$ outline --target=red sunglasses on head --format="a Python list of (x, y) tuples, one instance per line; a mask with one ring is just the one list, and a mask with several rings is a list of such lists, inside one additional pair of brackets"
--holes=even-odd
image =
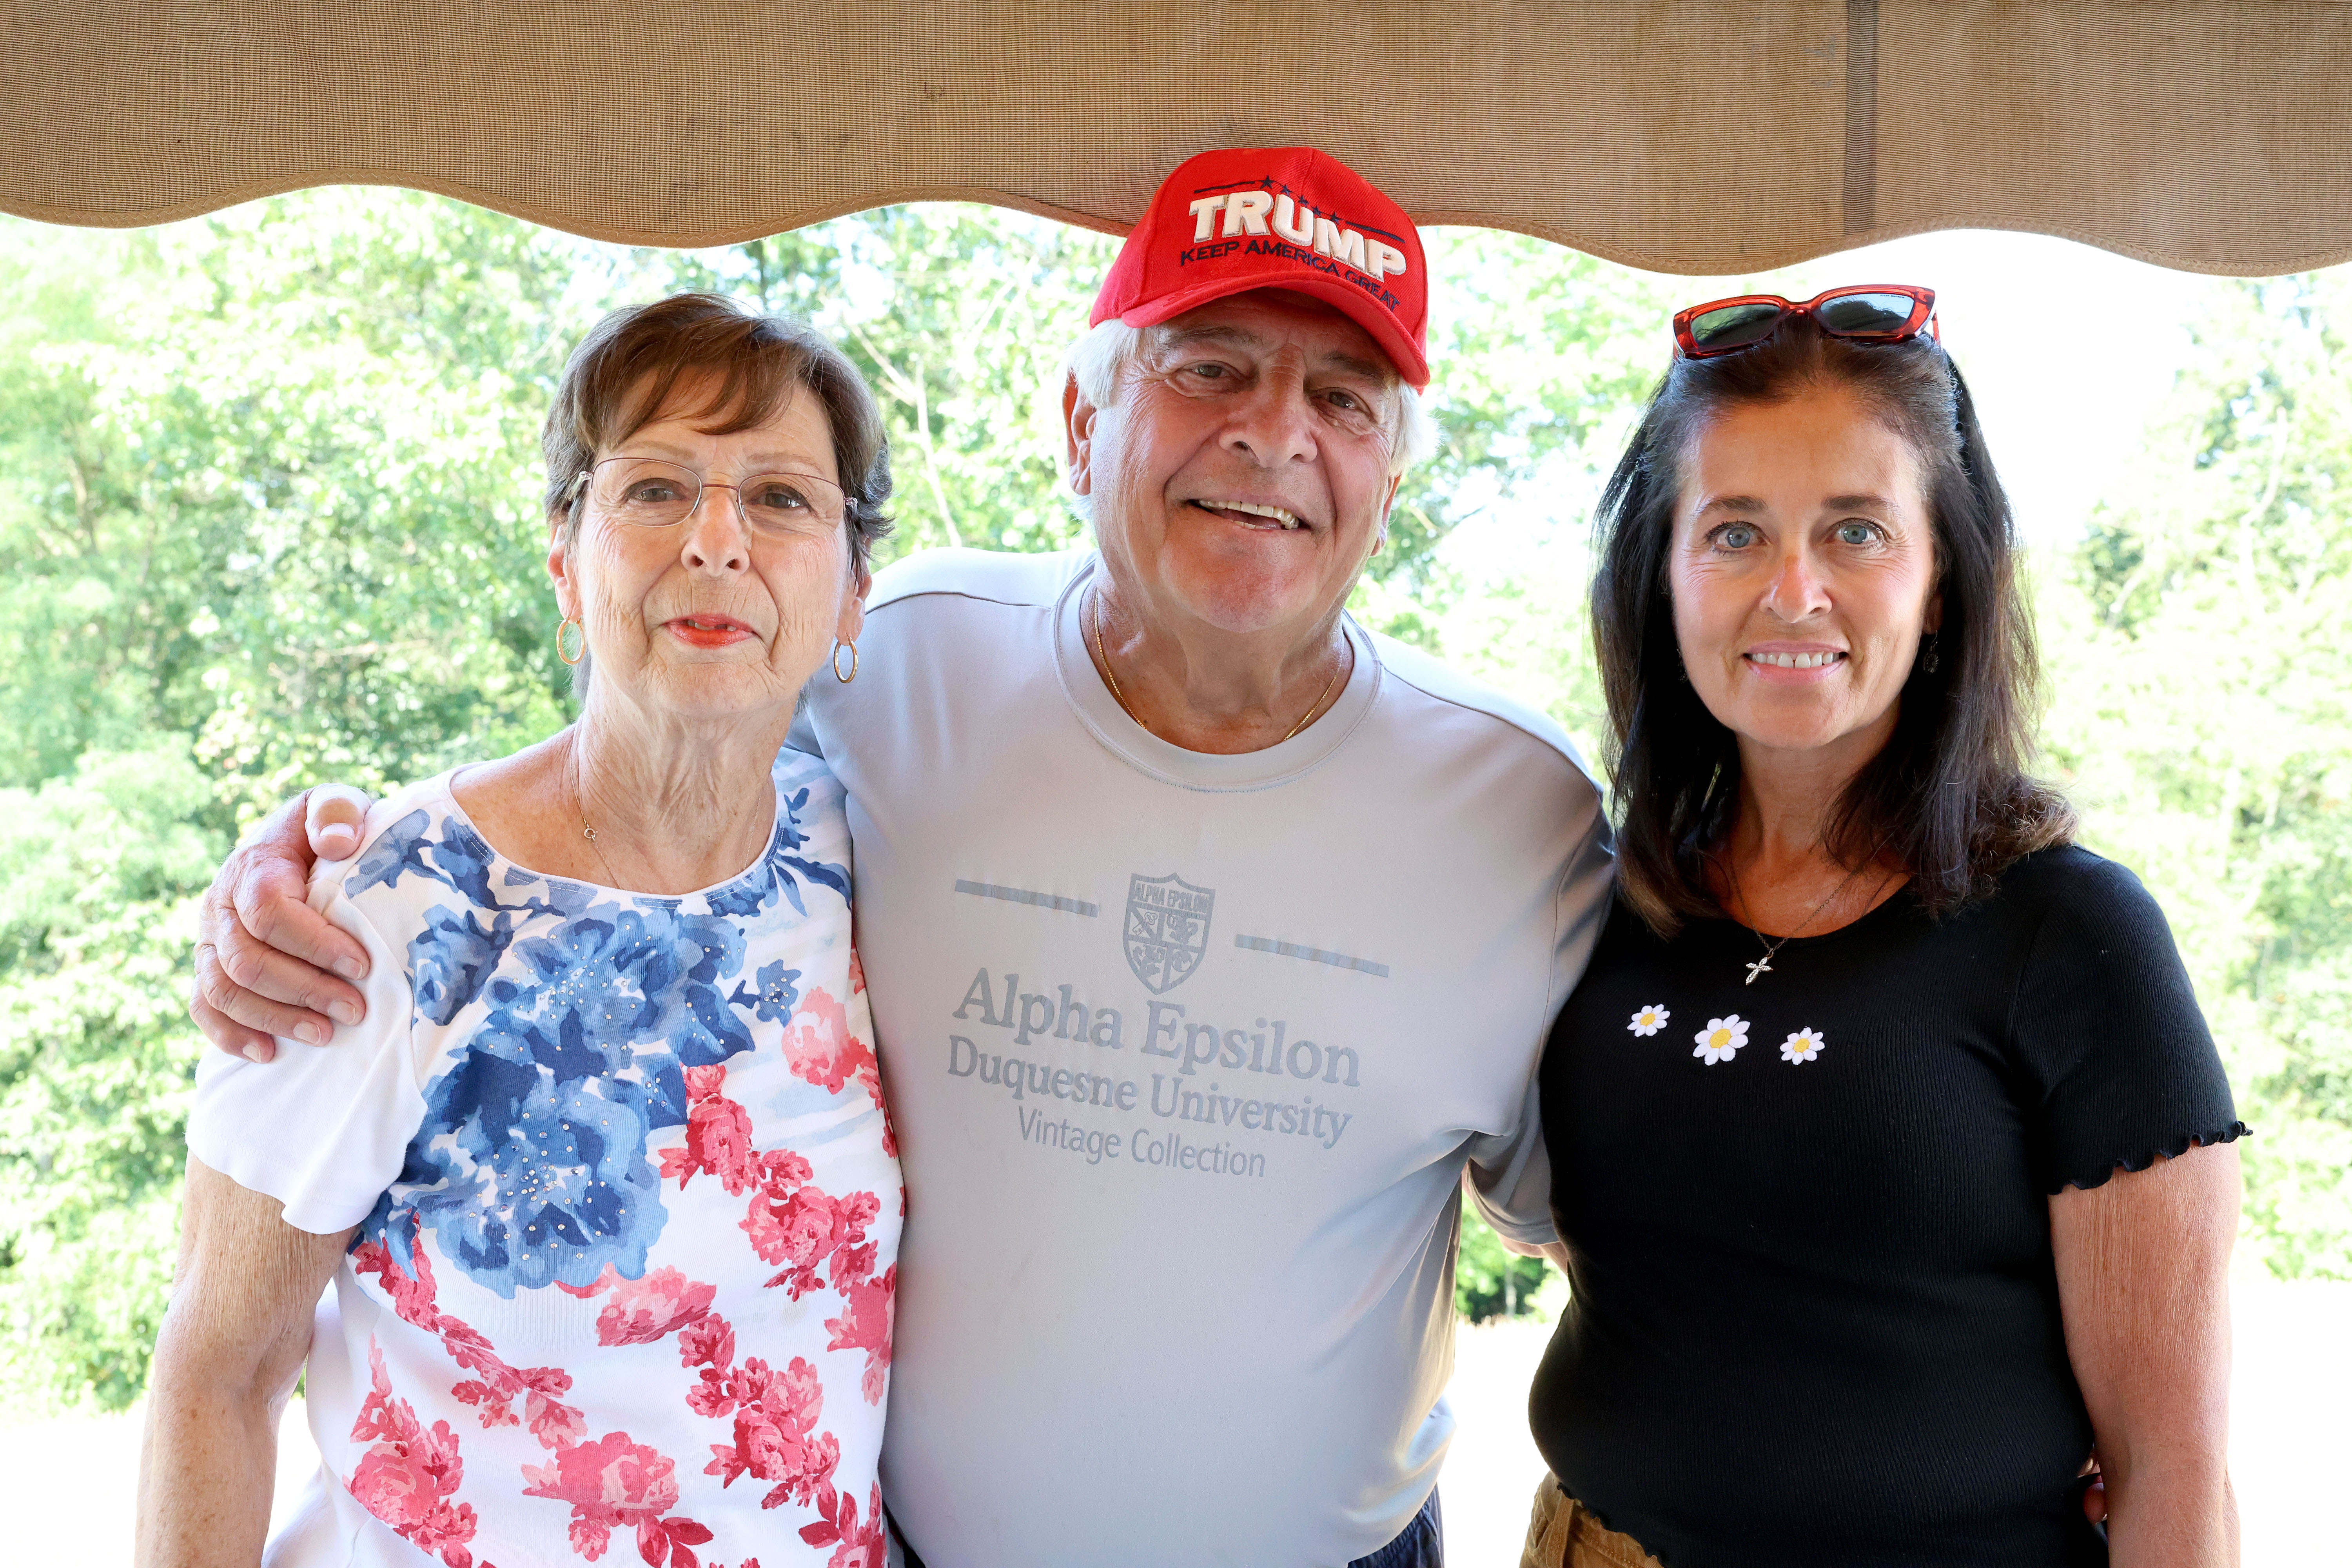
[(1679, 352), (1686, 359), (1704, 359), (1738, 352), (1767, 340), (1790, 315), (1807, 315), (1828, 335), (1865, 342), (1894, 342), (1914, 338), (1925, 330), (1939, 342), (1932, 289), (1905, 285), (1853, 285), (1829, 289), (1801, 304), (1771, 295), (1743, 296), (1695, 305), (1676, 313), (1672, 325)]

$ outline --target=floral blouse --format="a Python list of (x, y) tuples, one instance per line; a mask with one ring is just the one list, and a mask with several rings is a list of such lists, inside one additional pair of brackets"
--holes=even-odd
[(509, 863), (482, 839), (439, 777), (376, 805), (357, 858), (317, 868), (310, 902), (369, 948), (368, 1018), (319, 1049), (287, 1041), (268, 1067), (218, 1056), (201, 1069), (188, 1141), (197, 1158), (284, 1205), (288, 1223), (320, 1234), (359, 1228), (318, 1318), (305, 1375), (308, 1414), (325, 1464), (310, 1500), (269, 1548), (273, 1566), (359, 1563), (516, 1568), (615, 1552), (662, 1568), (822, 1563), (832, 1568), (880, 1568), (885, 1552), (877, 1479), (904, 1200), (851, 931), (847, 834), (840, 788), (818, 759), (786, 751), (776, 768), (776, 826), (763, 857), (724, 885), (677, 898), (631, 893), (550, 878)]

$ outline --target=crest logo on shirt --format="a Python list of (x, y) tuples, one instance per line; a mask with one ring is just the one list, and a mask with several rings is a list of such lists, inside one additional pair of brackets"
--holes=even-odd
[(1205, 954), (1215, 891), (1189, 884), (1172, 873), (1157, 879), (1132, 874), (1123, 924), (1123, 945), (1129, 968), (1152, 994), (1164, 994), (1195, 973)]

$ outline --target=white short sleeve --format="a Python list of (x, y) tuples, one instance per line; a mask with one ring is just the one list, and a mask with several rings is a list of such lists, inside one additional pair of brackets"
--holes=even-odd
[(1554, 1013), (1581, 979), (1612, 900), (1613, 860), (1609, 834), (1595, 796), (1591, 824), (1564, 868), (1555, 894), (1555, 933), (1549, 1009), (1545, 1019), (1545, 1039), (1538, 1042), (1536, 1068), (1528, 1081), (1516, 1132), (1473, 1141), (1463, 1184), (1486, 1223), (1507, 1240), (1530, 1247), (1559, 1241), (1550, 1210), (1551, 1173), (1541, 1116), (1541, 1058)]
[[(352, 860), (320, 864), (313, 872), (310, 905), (362, 942), (372, 967), (362, 986), (366, 1015), (359, 1026), (338, 1026), (324, 1047), (280, 1037), (275, 1060), (265, 1065), (212, 1051), (199, 1067), (186, 1138), (192, 1154), (243, 1186), (280, 1201), (286, 1224), (313, 1234), (332, 1235), (360, 1224), (397, 1177), (425, 1112), (411, 1047), (413, 999), (401, 954), (341, 893)], [(383, 826), (372, 819), (364, 841)]]
[(1464, 1185), (1483, 1218), (1499, 1236), (1520, 1246), (1538, 1247), (1559, 1240), (1550, 1210), (1550, 1169), (1540, 1118), (1539, 1079), (1530, 1079), (1515, 1137), (1475, 1139), (1464, 1174)]

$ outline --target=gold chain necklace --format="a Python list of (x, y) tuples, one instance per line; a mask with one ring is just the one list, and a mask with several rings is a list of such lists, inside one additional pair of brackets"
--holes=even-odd
[[(1115, 700), (1127, 716), (1139, 727), (1149, 730), (1125, 699), (1108, 655), (1104, 638), (1100, 593), (1090, 589), (1094, 638), (1094, 654)], [(1349, 658), (1335, 669), (1333, 676), (1306, 712), (1276, 743), (1286, 742), (1299, 733), (1318, 712), (1338, 686), (1343, 672), (1351, 670), (1354, 661), (1353, 644), (1349, 642)]]
[(584, 788), (580, 781), (579, 762), (579, 747), (576, 735), (570, 752), (571, 781), (583, 837), (590, 845), (604, 869), (608, 879), (605, 885), (617, 890), (624, 890), (601, 847), (597, 831), (589, 823), (585, 816)]

